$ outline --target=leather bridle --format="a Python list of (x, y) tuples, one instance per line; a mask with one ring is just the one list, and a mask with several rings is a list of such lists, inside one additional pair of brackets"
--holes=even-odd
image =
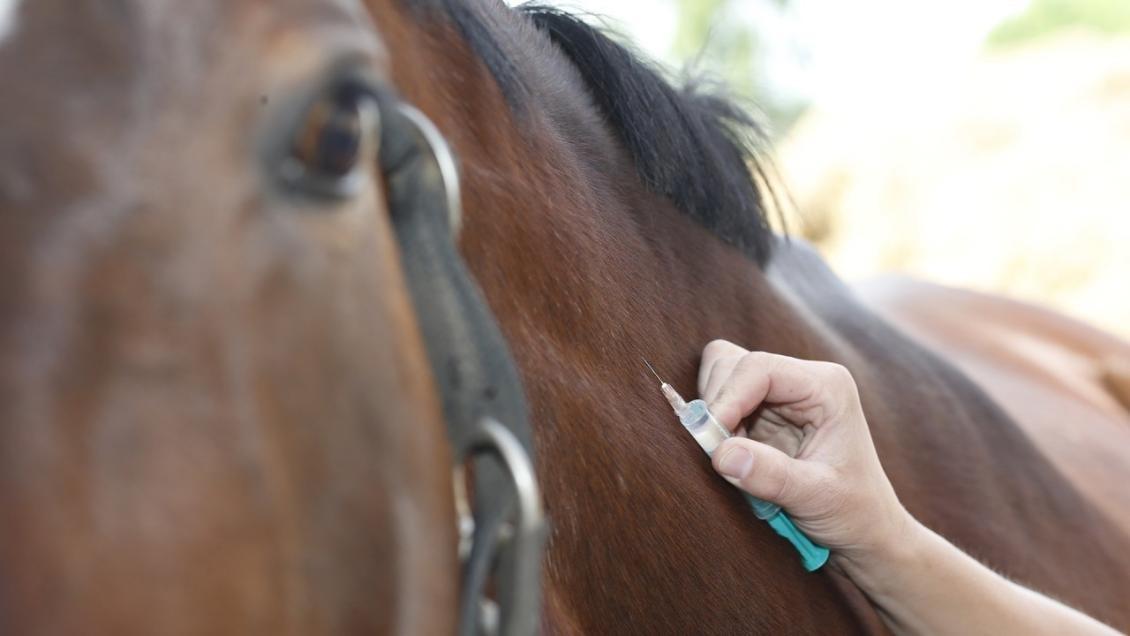
[[(532, 461), (532, 435), (520, 378), (498, 325), (457, 251), (455, 239), (462, 216), (456, 160), (438, 130), (419, 110), (387, 94), (379, 99), (381, 124), (380, 165), (385, 177), (390, 214), (400, 249), (401, 261), (443, 408), (455, 462), (453, 473), (460, 534), (461, 583), (458, 632), (462, 636), (481, 634), (528, 635), (537, 632), (540, 620), (541, 566), (545, 527), (540, 494)], [(473, 471), (473, 494), (469, 501), (463, 467)]]

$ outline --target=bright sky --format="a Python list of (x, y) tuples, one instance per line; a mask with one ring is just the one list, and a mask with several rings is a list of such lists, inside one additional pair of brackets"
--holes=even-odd
[[(889, 94), (905, 94), (919, 86), (938, 86), (962, 68), (979, 48), (989, 30), (1004, 17), (1024, 10), (1029, 0), (851, 0), (792, 0), (788, 15), (780, 15), (769, 0), (742, 0), (738, 6), (743, 19), (762, 27), (761, 37), (769, 39), (771, 83), (784, 93), (811, 97), (821, 103), (855, 101), (863, 95), (871, 101)], [(659, 59), (667, 59), (676, 24), (673, 0), (562, 0), (553, 4), (608, 16), (612, 25), (632, 38), (642, 50)]]

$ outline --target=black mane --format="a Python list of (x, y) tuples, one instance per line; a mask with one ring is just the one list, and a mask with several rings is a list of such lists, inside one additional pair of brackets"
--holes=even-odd
[[(693, 81), (677, 89), (650, 64), (578, 17), (556, 8), (527, 4), (513, 10), (532, 21), (574, 65), (587, 85), (588, 92), (635, 163), (636, 170), (648, 189), (665, 197), (715, 235), (763, 265), (768, 260), (773, 241), (759, 184), (768, 184), (758, 159), (755, 145), (765, 137), (754, 119), (728, 99), (705, 91)], [(513, 109), (520, 111), (529, 94), (518, 70), (497, 32), (503, 27), (475, 0), (425, 0), (425, 5), (439, 4), (492, 73)]]

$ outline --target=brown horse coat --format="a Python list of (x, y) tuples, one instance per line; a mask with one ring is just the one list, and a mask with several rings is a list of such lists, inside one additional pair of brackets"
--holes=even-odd
[(365, 178), (353, 197), (335, 201), (273, 187), (258, 146), (304, 130), (290, 106), (318, 96), (322, 81), (343, 57), (378, 71), (386, 61), (367, 16), (352, 3), (308, 0), (264, 3), (227, 0), (180, 2), (29, 0), (17, 3), (8, 34), (0, 38), (0, 494), (0, 634), (235, 634), (450, 633), (454, 627), (458, 567), (448, 445), (377, 178)]
[(1130, 489), (1126, 488), (1130, 442), (1130, 396), (1126, 366), (1130, 361), (1130, 344), (1059, 314), (1021, 302), (909, 280), (894, 278), (867, 282), (858, 291), (888, 319), (955, 364), (987, 391), (1008, 413), (1060, 472), (1092, 503), (1123, 528), (1130, 528)]
[[(456, 565), (446, 443), (395, 256), (377, 177), (354, 198), (334, 208), (265, 187), (257, 145), (280, 109), (345, 59), (371, 70), (431, 116), (461, 155), (467, 224), (461, 245), (520, 363), (534, 421), (541, 482), (553, 528), (545, 567), (547, 633), (840, 633), (881, 627), (859, 592), (829, 571), (805, 575), (789, 548), (754, 518), (675, 423), (637, 360), (645, 354), (685, 393), (691, 393), (701, 345), (722, 336), (754, 348), (845, 363), (857, 377), (882, 458), (906, 506), (927, 523), (1000, 570), (1123, 628), (1130, 627), (1127, 529), (1086, 500), (1015, 422), (967, 377), (872, 315), (807, 248), (771, 237), (739, 149), (723, 131), (726, 105), (663, 87), (631, 55), (563, 18), (515, 12), (489, 0), (366, 0), (367, 14), (347, 0), (76, 3), (26, 0), (0, 45), (0, 220), (4, 222), (0, 295), (0, 631), (6, 633), (444, 633), (451, 630)], [(1125, 465), (1112, 461), (1082, 480), (1126, 483)]]
[[(963, 373), (903, 335), (864, 307), (813, 252), (795, 242), (774, 241), (771, 259), (759, 265), (749, 244), (720, 233), (678, 200), (646, 166), (648, 148), (637, 148), (617, 103), (631, 98), (635, 77), (609, 76), (599, 83), (585, 51), (558, 49), (522, 15), (490, 2), (400, 4), (371, 0), (379, 27), (388, 39), (397, 87), (432, 116), (460, 153), (465, 183), (467, 222), (462, 245), (518, 359), (531, 403), (541, 476), (552, 528), (546, 565), (547, 629), (550, 633), (837, 633), (878, 627), (873, 611), (831, 571), (805, 575), (787, 546), (754, 519), (735, 492), (714, 475), (693, 442), (675, 424), (638, 363), (644, 354), (682, 390), (691, 394), (700, 349), (710, 338), (727, 338), (752, 348), (844, 363), (856, 376), (881, 457), (903, 501), (916, 516), (992, 567), (1125, 629), (1130, 626), (1130, 536), (1084, 497), (1001, 408)], [(698, 168), (682, 154), (654, 157), (691, 175)], [(605, 40), (589, 40), (591, 55), (618, 55)], [(547, 33), (569, 25), (543, 20)]]

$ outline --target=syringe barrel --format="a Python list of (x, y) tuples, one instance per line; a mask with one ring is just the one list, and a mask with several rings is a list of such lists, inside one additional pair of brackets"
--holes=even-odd
[(717, 421), (707, 407), (706, 403), (701, 398), (686, 403), (683, 409), (677, 413), (681, 423), (694, 438), (707, 455), (712, 455), (718, 445), (731, 436), (727, 430)]
[[(679, 414), (680, 422), (691, 434), (709, 457), (723, 441), (731, 436), (728, 430), (717, 421), (702, 399), (687, 402), (685, 407)], [(764, 520), (770, 519), (781, 510), (780, 506), (767, 502), (746, 494), (745, 497), (750, 504), (758, 518)]]
[[(779, 535), (787, 539), (801, 556), (805, 569), (811, 572), (817, 570), (827, 562), (830, 553), (827, 548), (814, 543), (796, 526), (780, 506), (757, 498), (743, 492), (745, 498), (751, 506), (756, 517), (767, 522)], [(686, 403), (682, 409), (677, 411), (681, 423), (708, 455), (712, 455), (719, 445), (731, 436), (728, 430), (720, 424), (708, 409), (704, 401), (699, 399)]]

